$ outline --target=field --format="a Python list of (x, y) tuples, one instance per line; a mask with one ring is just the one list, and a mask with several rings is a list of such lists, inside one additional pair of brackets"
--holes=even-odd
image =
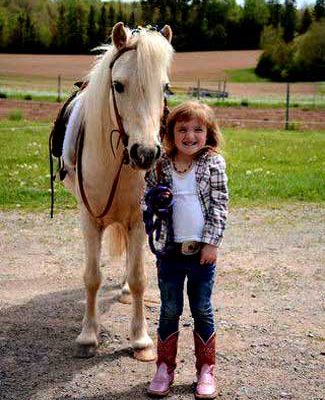
[[(261, 106), (284, 106), (286, 94), (286, 85), (282, 83), (272, 83), (257, 78), (252, 72), (261, 51), (220, 51), (218, 52), (202, 52), (176, 53), (171, 72), (171, 85), (177, 96), (175, 101), (182, 101), (189, 87), (197, 86), (199, 78), (201, 88), (223, 89), (224, 81), (227, 80), (226, 89), (229, 94), (229, 98), (220, 103), (239, 105), (243, 102)], [(23, 98), (28, 94), (34, 99), (55, 101), (57, 97), (58, 75), (61, 75), (62, 96), (66, 96), (71, 89), (74, 82), (84, 79), (94, 60), (94, 56), (44, 55), (28, 55), (0, 54), (0, 92), (5, 92), (8, 97)], [(291, 86), (292, 103), (304, 107), (325, 107), (324, 85), (320, 83), (298, 83)], [(213, 101), (218, 105), (218, 101)]]

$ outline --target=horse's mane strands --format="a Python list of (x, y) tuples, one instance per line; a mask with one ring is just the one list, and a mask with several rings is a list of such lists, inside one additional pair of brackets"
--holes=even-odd
[(156, 88), (156, 81), (160, 82), (162, 71), (168, 70), (170, 66), (173, 54), (173, 48), (163, 36), (159, 32), (141, 29), (132, 41), (137, 44), (137, 62), (138, 66), (137, 70), (138, 84), (138, 88), (145, 88), (145, 92), (141, 91), (138, 95), (147, 99), (146, 104), (157, 104), (157, 96), (159, 99), (160, 95)]
[(89, 82), (84, 94), (84, 118), (87, 132), (98, 132), (103, 133), (110, 124), (109, 105), (109, 65), (113, 52), (113, 46), (107, 45), (102, 45), (102, 46), (95, 48), (104, 51), (104, 53), (96, 57), (95, 64), (88, 75), (87, 80)]

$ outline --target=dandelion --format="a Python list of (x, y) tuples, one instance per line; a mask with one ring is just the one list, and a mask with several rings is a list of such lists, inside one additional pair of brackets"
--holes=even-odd
[(246, 170), (246, 175), (251, 175), (252, 173), (252, 171), (250, 170)]

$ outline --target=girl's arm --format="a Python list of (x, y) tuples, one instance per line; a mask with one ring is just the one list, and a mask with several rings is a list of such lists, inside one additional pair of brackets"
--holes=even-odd
[(222, 156), (218, 155), (210, 158), (210, 204), (207, 218), (205, 224), (202, 241), (204, 243), (218, 247), (220, 246), (226, 223), (228, 208), (228, 193), (226, 169), (226, 163)]

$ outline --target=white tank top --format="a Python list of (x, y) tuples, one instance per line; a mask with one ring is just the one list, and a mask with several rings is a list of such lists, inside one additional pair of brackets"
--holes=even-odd
[(201, 241), (205, 221), (198, 195), (197, 185), (195, 175), (195, 167), (185, 174), (178, 174), (175, 170), (172, 171), (174, 206), (173, 207), (173, 218), (174, 238), (175, 242), (182, 242), (191, 240), (196, 241)]

